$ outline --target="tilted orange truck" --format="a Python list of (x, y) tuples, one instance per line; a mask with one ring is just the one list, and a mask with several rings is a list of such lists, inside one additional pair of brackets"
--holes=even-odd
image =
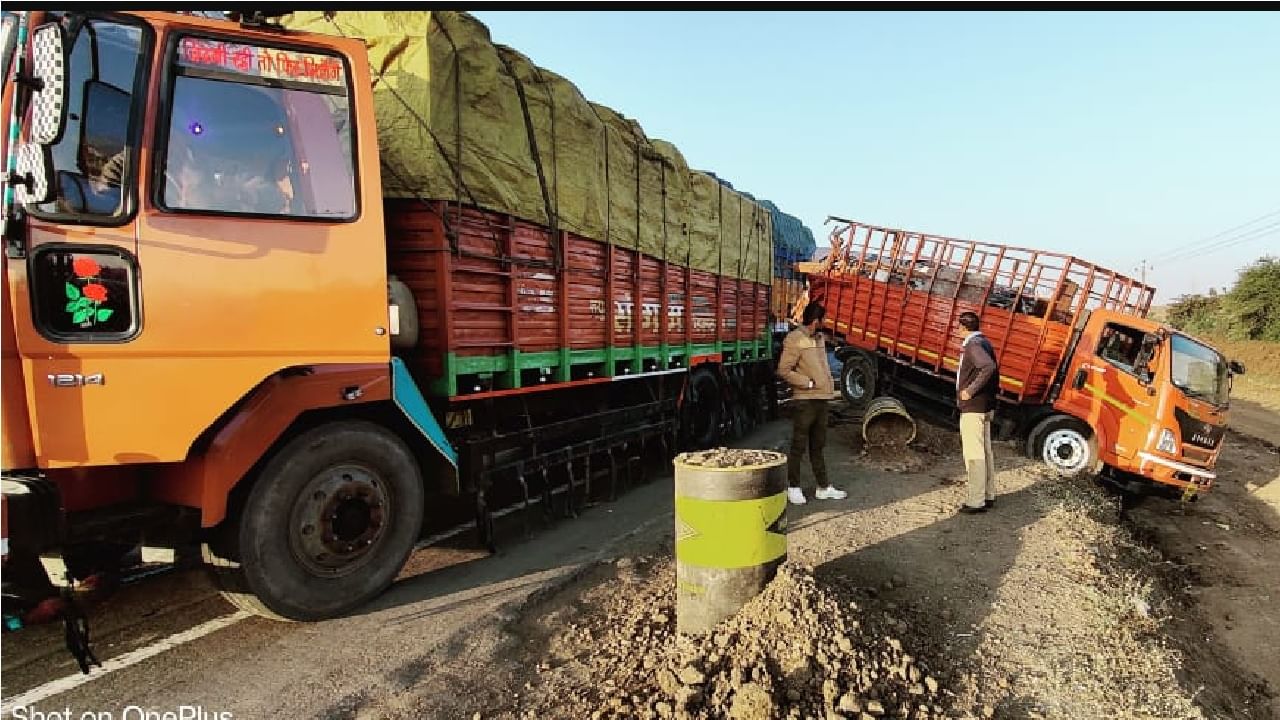
[(300, 13), (275, 20), (259, 13), (236, 22), (171, 13), (68, 12), (7, 16), (6, 27), (25, 36), (6, 63), (5, 110), (10, 168), (5, 224), (3, 451), (7, 576), (57, 548), (202, 541), (233, 602), (265, 615), (309, 620), (341, 614), (387, 588), (449, 495), (472, 500), (482, 537), (491, 542), (494, 503), (545, 503), (571, 515), (597, 482), (625, 479), (643, 457), (713, 442), (763, 421), (773, 402), (769, 302), (773, 252), (769, 209), (688, 165), (671, 144), (647, 138), (635, 122), (583, 98), (573, 85), (490, 40), (484, 26), (463, 13)]
[(1226, 425), (1231, 377), (1245, 369), (1202, 341), (1146, 317), (1155, 290), (1136, 280), (1069, 255), (1004, 245), (963, 240), (833, 218), (838, 223), (831, 236), (832, 251), (823, 262), (809, 265), (809, 297), (827, 305), (827, 321), (840, 345), (842, 392), (853, 407), (862, 408), (877, 394), (893, 394), (939, 417), (955, 417), (954, 386), (963, 335), (956, 322), (963, 311), (978, 313), (983, 332), (994, 346), (1000, 367), (997, 424), (1003, 435), (1024, 439), (1027, 453), (1062, 474), (1096, 473), (1119, 488), (1138, 493), (1192, 496), (1211, 487)]

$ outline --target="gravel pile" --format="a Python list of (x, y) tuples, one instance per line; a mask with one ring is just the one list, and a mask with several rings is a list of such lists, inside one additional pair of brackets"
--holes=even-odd
[(909, 445), (903, 445), (866, 443), (861, 438), (860, 427), (853, 427), (842, 433), (840, 439), (858, 452), (859, 462), (866, 468), (895, 473), (914, 473), (924, 471), (937, 464), (939, 459), (960, 457), (960, 446), (958, 433), (955, 429), (943, 428), (922, 421), (917, 423), (915, 437)]
[(683, 453), (676, 457), (676, 462), (691, 466), (717, 468), (746, 467), (786, 461), (786, 456), (781, 453), (765, 450), (738, 449), (722, 447), (709, 450)]
[(768, 587), (737, 614), (701, 638), (676, 634), (672, 602), (674, 575), (670, 562), (655, 566), (651, 582), (639, 585), (612, 609), (615, 614), (606, 626), (574, 627), (556, 644), (575, 660), (557, 672), (559, 678), (544, 677), (560, 698), (558, 712), (567, 717), (614, 718), (731, 718), (735, 720), (767, 720), (773, 718), (944, 718), (952, 695), (931, 675), (928, 667), (905, 650), (898, 638), (870, 636), (863, 630), (857, 606), (818, 584), (807, 567), (786, 562)]
[(899, 415), (887, 414), (876, 418), (867, 425), (865, 434), (866, 438), (865, 444), (870, 447), (899, 448), (907, 446), (917, 433), (916, 423)]

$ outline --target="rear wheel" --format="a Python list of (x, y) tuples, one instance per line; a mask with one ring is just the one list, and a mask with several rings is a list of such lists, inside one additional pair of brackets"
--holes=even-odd
[(1058, 474), (1065, 477), (1072, 477), (1099, 470), (1097, 438), (1087, 424), (1073, 417), (1062, 415), (1053, 415), (1040, 422), (1028, 436), (1028, 455), (1042, 461)]
[(319, 426), (292, 439), (266, 464), (230, 529), (235, 550), (207, 548), (207, 556), (228, 599), (242, 609), (278, 619), (318, 620), (343, 614), (377, 596), (389, 586), (411, 552), (422, 526), (424, 497), (420, 471), (410, 451), (396, 435), (378, 425), (362, 421), (342, 421)]
[(695, 369), (691, 372), (686, 389), (683, 408), (683, 424), (687, 446), (697, 449), (711, 447), (719, 441), (723, 412), (722, 393), (719, 381), (715, 373), (706, 367)]
[(875, 396), (877, 383), (877, 371), (874, 360), (861, 351), (855, 351), (845, 356), (841, 370), (841, 392), (851, 409), (860, 414), (865, 410)]

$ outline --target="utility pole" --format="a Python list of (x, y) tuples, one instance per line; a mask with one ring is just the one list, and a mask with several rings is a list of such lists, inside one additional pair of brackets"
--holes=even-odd
[(1140, 280), (1142, 284), (1146, 285), (1146, 277), (1147, 271), (1150, 267), (1144, 258), (1140, 263), (1138, 269), (1140, 273)]

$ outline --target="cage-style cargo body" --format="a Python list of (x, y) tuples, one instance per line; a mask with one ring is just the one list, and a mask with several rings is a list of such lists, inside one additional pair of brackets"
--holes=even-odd
[(826, 304), (828, 322), (849, 343), (943, 378), (954, 378), (963, 339), (956, 329), (958, 315), (968, 309), (980, 315), (982, 330), (994, 347), (1000, 364), (1000, 397), (1013, 403), (1044, 403), (1067, 350), (1073, 324), (1086, 309), (1105, 308), (1145, 317), (1155, 290), (1132, 278), (1065, 254), (952, 238), (843, 220), (831, 235), (832, 251), (810, 278), (810, 298)]

